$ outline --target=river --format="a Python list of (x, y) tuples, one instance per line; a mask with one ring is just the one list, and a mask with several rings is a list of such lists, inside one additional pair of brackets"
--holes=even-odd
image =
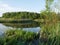
[(14, 30), (15, 29), (27, 31), (34, 32), (36, 33), (40, 31), (40, 27), (38, 25), (40, 24), (36, 23), (38, 24), (26, 24), (14, 23), (0, 23), (0, 35), (1, 35), (6, 31), (12, 29)]

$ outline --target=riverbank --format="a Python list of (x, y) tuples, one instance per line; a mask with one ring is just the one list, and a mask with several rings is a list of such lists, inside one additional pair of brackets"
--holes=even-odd
[[(7, 45), (60, 45), (60, 30), (59, 26), (60, 28), (60, 23), (54, 23), (56, 24), (52, 23), (50, 25), (46, 25), (46, 23), (41, 30), (41, 32), (40, 33), (28, 32), (21, 30), (11, 30), (7, 31), (4, 33), (5, 37), (4, 38), (0, 38), (0, 44), (2, 45), (6, 44)], [(43, 32), (42, 33), (42, 31), (43, 31)]]
[(7, 18), (0, 18), (0, 23), (26, 23), (24, 22), (28, 23), (26, 22), (32, 22), (34, 20), (28, 19), (19, 19)]
[(38, 33), (28, 32), (20, 30), (10, 30), (8, 31), (7, 31), (3, 34), (6, 35), (2, 38), (0, 38), (0, 45), (39, 45), (39, 39), (38, 41), (39, 37), (39, 34)]

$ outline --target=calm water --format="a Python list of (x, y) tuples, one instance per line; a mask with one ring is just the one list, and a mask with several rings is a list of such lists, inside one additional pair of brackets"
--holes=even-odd
[(40, 28), (38, 23), (34, 24), (26, 24), (14, 23), (0, 23), (0, 35), (2, 35), (6, 30), (11, 29), (16, 29), (21, 30), (19, 29), (26, 31), (35, 32), (35, 33), (40, 31)]

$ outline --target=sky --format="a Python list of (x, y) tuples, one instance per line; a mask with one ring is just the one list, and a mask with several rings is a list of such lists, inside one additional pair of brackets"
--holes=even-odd
[(41, 10), (45, 9), (45, 1), (43, 0), (0, 0), (0, 15), (1, 17), (3, 13), (8, 12), (12, 12), (23, 11), (34, 12), (38, 12), (38, 14)]
[(8, 12), (14, 12), (23, 11), (34, 12), (38, 12), (39, 14), (40, 11), (45, 9), (45, 0), (0, 0), (0, 15), (1, 17), (3, 13)]

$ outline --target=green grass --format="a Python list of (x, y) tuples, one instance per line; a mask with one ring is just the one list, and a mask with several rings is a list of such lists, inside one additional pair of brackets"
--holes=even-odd
[(56, 23), (54, 24), (50, 23), (52, 24), (46, 25), (43, 26), (41, 31), (40, 33), (40, 37), (41, 41), (45, 44), (44, 45), (48, 44), (46, 45), (60, 45), (60, 23)]
[(28, 32), (20, 30), (8, 30), (10, 31), (6, 31), (4, 34), (4, 37), (2, 38), (0, 38), (0, 44), (3, 45), (27, 45), (26, 43), (28, 43), (28, 45), (32, 42), (33, 40), (37, 39), (37, 36), (38, 34), (32, 32)]
[(40, 38), (40, 45), (60, 45), (60, 23), (57, 16), (58, 16), (58, 15), (51, 13), (46, 13), (44, 14), (43, 12), (43, 15), (45, 15), (44, 21), (46, 21), (42, 24), (41, 25)]
[[(42, 45), (60, 45), (60, 22), (59, 22), (56, 14), (45, 15), (47, 17), (44, 19), (45, 20), (45, 23), (41, 26), (41, 31), (40, 31), (40, 40), (42, 40), (40, 42), (42, 42)], [(49, 13), (48, 13), (49, 14)], [(41, 44), (41, 43), (40, 43)]]

